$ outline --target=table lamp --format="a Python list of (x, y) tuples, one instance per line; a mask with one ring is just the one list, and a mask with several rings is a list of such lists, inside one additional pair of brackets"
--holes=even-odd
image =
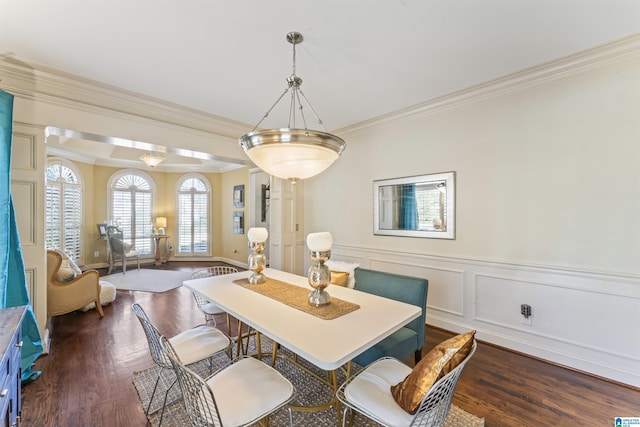
[(308, 299), (309, 304), (317, 307), (326, 305), (330, 303), (330, 296), (325, 289), (330, 283), (331, 275), (329, 268), (324, 263), (330, 258), (332, 243), (332, 235), (328, 232), (321, 232), (317, 233), (310, 233), (307, 237), (307, 245), (310, 251), (310, 258), (313, 263), (309, 269), (308, 274), (308, 280), (310, 285), (314, 290), (309, 294)]
[(161, 236), (165, 235), (165, 229), (167, 225), (167, 218), (165, 217), (156, 217), (156, 231), (157, 235), (161, 235)]
[(250, 284), (259, 284), (264, 283), (266, 279), (262, 272), (266, 266), (266, 256), (262, 253), (266, 241), (268, 237), (268, 230), (263, 227), (252, 227), (248, 231), (249, 248), (253, 251), (248, 258), (248, 265), (252, 273), (248, 279)]

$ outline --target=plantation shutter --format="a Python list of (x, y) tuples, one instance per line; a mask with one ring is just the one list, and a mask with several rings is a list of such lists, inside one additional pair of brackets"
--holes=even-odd
[(64, 230), (63, 234), (64, 238), (64, 251), (71, 259), (78, 260), (81, 258), (81, 245), (80, 241), (81, 233), (80, 233), (82, 222), (81, 211), (82, 201), (80, 188), (76, 185), (72, 186), (64, 185), (64, 208), (63, 213), (64, 223), (63, 221)]
[(47, 167), (46, 174), (47, 182), (45, 208), (46, 212), (45, 227), (45, 244), (48, 249), (58, 249), (64, 251), (73, 261), (81, 261), (82, 250), (81, 243), (82, 213), (82, 187), (75, 172), (68, 167), (60, 163), (52, 163)]
[(192, 177), (185, 180), (180, 187), (178, 193), (178, 253), (185, 255), (203, 255), (210, 253), (209, 234), (209, 213), (210, 193), (206, 184), (202, 179)]
[(60, 183), (55, 182), (47, 184), (46, 193), (46, 203), (45, 244), (47, 249), (62, 249), (61, 211), (62, 202), (61, 187)]
[(131, 243), (133, 248), (141, 255), (148, 255), (152, 253), (151, 235), (152, 233), (152, 194), (150, 185), (144, 177), (134, 174), (128, 174), (120, 177), (116, 180), (112, 193), (111, 216), (113, 223), (119, 227), (123, 233), (124, 241)]

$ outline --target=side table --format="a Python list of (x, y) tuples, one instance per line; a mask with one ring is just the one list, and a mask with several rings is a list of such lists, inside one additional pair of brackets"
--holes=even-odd
[[(169, 258), (170, 254), (170, 250), (169, 241), (170, 237), (165, 235), (155, 235), (153, 237), (155, 241), (155, 265), (158, 266), (167, 262)], [(164, 255), (161, 255), (161, 251), (160, 249), (162, 240), (164, 240)]]

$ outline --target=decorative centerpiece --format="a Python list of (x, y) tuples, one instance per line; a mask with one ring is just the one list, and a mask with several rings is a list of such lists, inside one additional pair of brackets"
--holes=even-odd
[(308, 272), (308, 280), (310, 285), (314, 290), (309, 294), (308, 299), (309, 304), (317, 307), (326, 305), (330, 303), (330, 294), (324, 289), (330, 284), (331, 276), (330, 270), (324, 263), (330, 258), (332, 243), (332, 235), (328, 232), (310, 233), (307, 238), (307, 245), (310, 251), (310, 258), (313, 263)]
[(248, 258), (248, 265), (252, 273), (248, 280), (250, 284), (259, 284), (264, 283), (266, 279), (262, 272), (266, 266), (266, 256), (262, 253), (266, 241), (268, 237), (268, 229), (261, 227), (249, 228), (248, 232), (249, 248), (253, 251)]

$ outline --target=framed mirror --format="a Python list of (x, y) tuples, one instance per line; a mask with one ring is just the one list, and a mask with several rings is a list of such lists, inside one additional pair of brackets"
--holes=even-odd
[(373, 181), (374, 209), (374, 235), (381, 235), (449, 239), (455, 239), (455, 172), (442, 173)]

